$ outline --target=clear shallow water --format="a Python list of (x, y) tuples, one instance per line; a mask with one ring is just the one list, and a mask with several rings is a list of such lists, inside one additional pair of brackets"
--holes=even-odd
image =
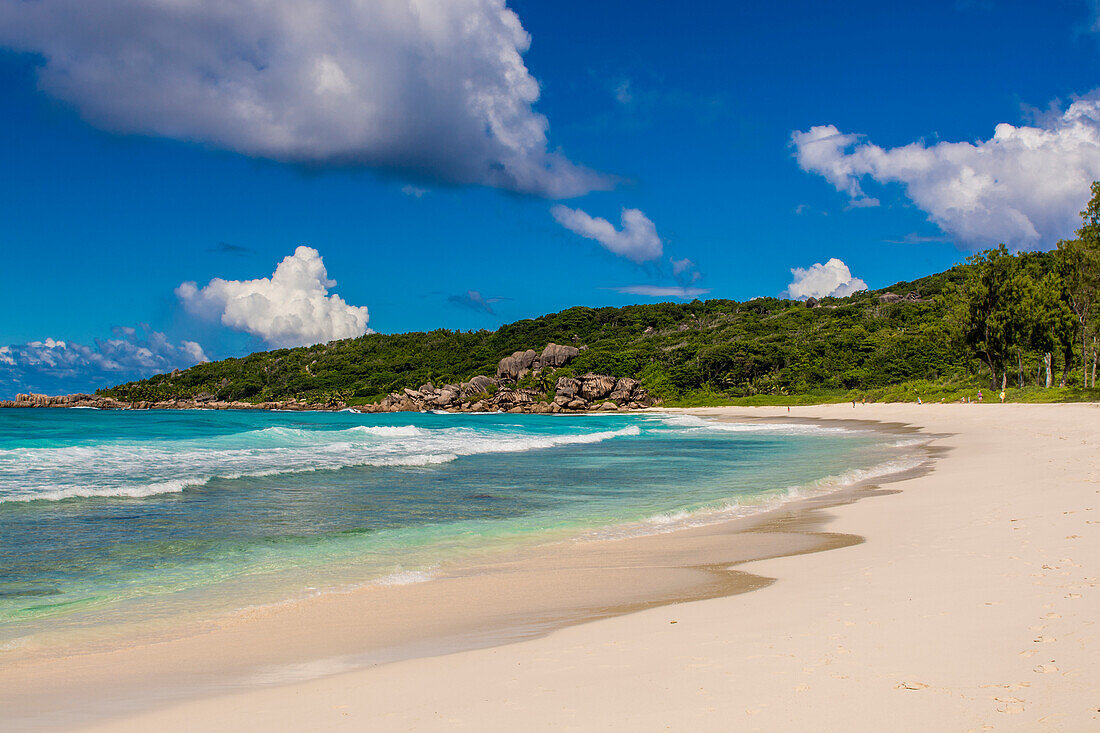
[(181, 614), (216, 613), (360, 584), (413, 582), (428, 578), (438, 565), (519, 542), (646, 533), (737, 515), (788, 498), (915, 465), (910, 449), (880, 434), (803, 426), (721, 424), (683, 415), (597, 415), (565, 416), (228, 412), (180, 411), (0, 410), (0, 651), (10, 651), (73, 631), (87, 632), (124, 618), (167, 619)]

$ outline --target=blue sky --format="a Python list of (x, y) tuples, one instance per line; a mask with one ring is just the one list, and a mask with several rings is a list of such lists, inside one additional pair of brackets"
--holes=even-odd
[[(787, 292), (797, 267), (806, 279), (790, 293), (842, 293), (935, 272), (998, 240), (1020, 249), (1046, 248), (1067, 234), (1100, 168), (1096, 15), (1088, 2), (843, 3), (560, 3), (508, 2), (531, 41), (527, 51), (499, 0), (461, 0), (419, 26), (403, 16), (385, 17), (386, 37), (355, 36), (356, 21), (373, 28), (377, 18), (348, 18), (335, 0), (319, 3), (314, 27), (296, 20), (252, 28), (253, 1), (240, 2), (239, 16), (200, 9), (190, 19), (164, 15), (164, 2), (111, 0), (85, 8), (73, 0), (0, 1), (0, 239), (5, 275), (0, 298), (0, 389), (0, 396), (14, 391), (87, 389), (191, 362), (361, 332), (487, 328), (575, 305), (618, 305), (693, 296), (744, 299)], [(248, 285), (294, 254), (284, 286)], [(468, 16), (484, 21), (475, 37), (454, 36)], [(164, 46), (163, 28), (201, 43)], [(538, 88), (514, 83), (517, 62)], [(240, 113), (242, 86), (258, 111)], [(120, 48), (148, 54), (135, 67)], [(639, 226), (623, 226), (625, 209)], [(231, 284), (207, 289), (213, 277)]]

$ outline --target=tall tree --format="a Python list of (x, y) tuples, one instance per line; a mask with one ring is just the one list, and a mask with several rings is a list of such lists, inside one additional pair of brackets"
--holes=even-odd
[(1081, 347), (1083, 387), (1088, 387), (1088, 345), (1090, 338), (1095, 335), (1100, 307), (1100, 182), (1094, 182), (1091, 187), (1092, 197), (1082, 215), (1083, 222), (1075, 239), (1058, 242), (1058, 258), (1059, 272), (1065, 284), (1067, 303), (1075, 318)]
[[(1074, 351), (1076, 340), (1076, 320), (1068, 305), (1065, 284), (1050, 255), (1043, 253), (1021, 253), (1018, 258), (1013, 289), (1018, 297), (1014, 309), (1018, 369), (1022, 372), (1022, 351), (1038, 352), (1040, 372), (1045, 369), (1047, 387), (1051, 386), (1053, 377), (1053, 352)], [(1038, 386), (1042, 386), (1042, 378), (1040, 374)], [(1024, 381), (1020, 375), (1020, 387)]]
[(990, 369), (992, 386), (996, 389), (998, 373), (1004, 374), (1005, 362), (1013, 347), (1021, 341), (1027, 329), (1021, 323), (1020, 303), (1025, 300), (1021, 289), (1026, 280), (1022, 275), (1018, 258), (1010, 254), (1002, 243), (998, 248), (985, 251), (967, 258), (970, 264), (963, 290), (966, 307), (965, 328), (964, 334), (966, 343), (982, 358)]

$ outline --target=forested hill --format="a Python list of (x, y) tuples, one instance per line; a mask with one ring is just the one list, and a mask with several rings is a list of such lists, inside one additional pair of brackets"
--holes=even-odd
[[(823, 388), (841, 389), (866, 388), (917, 379), (944, 380), (968, 375), (975, 367), (951, 315), (951, 292), (963, 281), (966, 265), (943, 273), (844, 298), (825, 298), (814, 307), (786, 299), (760, 298), (745, 302), (718, 300), (597, 308), (579, 307), (502, 326), (495, 331), (468, 332), (440, 330), (425, 333), (377, 334), (316, 346), (276, 350), (201, 365), (104, 390), (103, 394), (130, 401), (191, 397), (204, 392), (223, 400), (269, 401), (294, 397), (312, 402), (343, 401), (353, 405), (368, 402), (405, 387), (463, 381), (477, 374), (494, 375), (499, 359), (517, 350), (540, 349), (550, 341), (585, 347), (565, 372), (589, 372), (638, 377), (654, 395), (672, 399), (702, 389), (735, 396), (758, 394), (791, 394)], [(919, 301), (883, 302), (879, 296), (888, 291), (901, 295), (919, 293)]]

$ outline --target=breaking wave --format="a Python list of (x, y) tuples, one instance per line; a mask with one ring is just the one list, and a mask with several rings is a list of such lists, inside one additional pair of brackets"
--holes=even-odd
[(590, 443), (641, 434), (635, 424), (615, 430), (557, 435), (546, 435), (467, 428), (430, 429), (410, 426), (355, 426), (338, 430), (270, 427), (214, 438), (153, 442), (118, 442), (59, 447), (0, 449), (0, 503), (42, 501), (98, 497), (138, 498), (182, 492), (186, 489), (203, 486), (216, 479), (229, 480), (356, 467), (421, 467), (446, 463), (469, 455), (519, 452)]

